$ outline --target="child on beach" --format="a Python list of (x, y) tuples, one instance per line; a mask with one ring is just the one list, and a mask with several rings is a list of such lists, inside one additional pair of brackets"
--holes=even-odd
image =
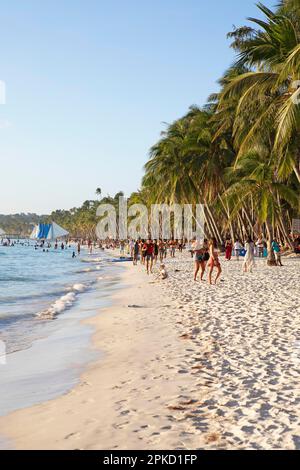
[(160, 276), (162, 280), (164, 280), (168, 278), (168, 274), (166, 269), (165, 264), (162, 264), (160, 267)]

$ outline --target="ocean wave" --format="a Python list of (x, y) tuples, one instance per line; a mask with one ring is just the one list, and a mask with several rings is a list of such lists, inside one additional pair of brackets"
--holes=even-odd
[[(51, 291), (50, 291), (39, 293), (33, 293), (35, 294), (30, 293), (26, 295), (6, 296), (2, 296), (1, 294), (1, 303), (6, 304), (16, 304), (22, 302), (27, 302), (33, 300), (53, 298), (57, 298), (59, 296), (63, 295), (68, 291), (71, 289), (67, 288), (61, 288)], [(0, 315), (1, 317), (1, 313), (0, 311)]]
[(102, 269), (102, 267), (101, 266), (97, 266), (94, 268), (90, 268), (90, 267), (83, 269), (75, 271), (76, 274), (89, 273), (97, 272), (98, 271)]
[(71, 289), (72, 290), (58, 299), (48, 308), (37, 314), (38, 318), (49, 320), (54, 319), (58, 315), (62, 313), (66, 310), (72, 307), (76, 300), (78, 294), (83, 292), (87, 290), (89, 286), (85, 284), (74, 284)]
[(26, 283), (39, 282), (39, 280), (33, 277), (19, 276), (18, 276), (2, 275), (4, 276), (0, 276), (0, 282), (21, 282)]
[(101, 257), (102, 258), (98, 257), (100, 258), (84, 258), (80, 260), (81, 262), (86, 263), (98, 263), (103, 261), (103, 258)]

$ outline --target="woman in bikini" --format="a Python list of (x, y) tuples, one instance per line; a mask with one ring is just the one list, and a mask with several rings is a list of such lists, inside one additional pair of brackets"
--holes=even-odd
[(201, 258), (202, 258), (200, 262), (201, 272), (200, 280), (203, 281), (203, 278), (205, 273), (207, 262), (208, 262), (210, 258), (208, 242), (205, 238), (204, 240), (201, 252)]
[(194, 240), (193, 244), (192, 245), (192, 250), (194, 254), (195, 268), (194, 276), (194, 280), (196, 283), (202, 260), (202, 248), (199, 240)]
[(215, 238), (214, 238), (210, 240), (209, 245), (209, 253), (210, 257), (208, 262), (209, 270), (208, 281), (209, 279), (209, 284), (212, 285), (212, 275), (214, 268), (217, 268), (217, 275), (215, 279), (215, 284), (217, 284), (217, 282), (221, 275), (222, 271), (221, 265), (219, 259), (217, 247), (217, 242)]
[(141, 264), (143, 265), (147, 264), (145, 263), (146, 261), (146, 257), (148, 246), (146, 242), (144, 241), (146, 240), (142, 240), (141, 245)]

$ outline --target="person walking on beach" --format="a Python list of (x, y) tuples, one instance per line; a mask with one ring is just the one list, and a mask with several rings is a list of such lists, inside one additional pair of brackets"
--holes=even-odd
[(202, 256), (202, 261), (200, 265), (201, 267), (201, 281), (203, 281), (204, 273), (205, 275), (206, 266), (210, 258), (208, 240), (206, 239), (204, 239), (202, 250), (203, 255)]
[(133, 258), (134, 256), (134, 250), (135, 244), (134, 240), (131, 239), (129, 242), (129, 247), (130, 257)]
[(146, 256), (146, 266), (147, 274), (149, 275), (151, 271), (151, 275), (152, 274), (153, 266), (154, 250), (154, 246), (153, 242), (149, 239), (146, 244), (147, 245)]
[(219, 259), (217, 247), (217, 240), (214, 238), (212, 238), (209, 243), (209, 253), (210, 257), (208, 262), (209, 270), (208, 281), (209, 279), (209, 284), (212, 285), (212, 274), (215, 267), (217, 269), (217, 273), (214, 284), (217, 284), (217, 282), (221, 275), (222, 271), (221, 265)]
[(237, 261), (239, 261), (240, 256), (241, 252), (241, 251), (243, 248), (243, 247), (240, 242), (241, 241), (237, 240), (236, 241), (234, 244), (234, 253)]
[(283, 267), (283, 265), (281, 259), (281, 248), (276, 238), (272, 241), (272, 247), (275, 257), (277, 265), (278, 266)]
[(140, 249), (139, 241), (137, 239), (134, 245), (133, 252), (133, 264), (136, 266), (138, 262), (139, 255)]
[(168, 254), (169, 245), (168, 241), (165, 240), (164, 243), (164, 259), (166, 259)]
[(81, 249), (80, 241), (79, 243), (78, 241), (77, 247), (77, 251), (78, 255), (80, 255)]
[(244, 272), (252, 272), (252, 271), (254, 264), (254, 256), (255, 246), (253, 241), (250, 236), (246, 241), (245, 245), (246, 255), (245, 255), (243, 268)]
[(232, 256), (232, 250), (233, 248), (231, 240), (227, 240), (226, 243), (225, 247), (226, 247), (225, 255), (225, 259), (228, 261), (230, 261)]
[(146, 242), (143, 240), (142, 239), (141, 246), (141, 264), (144, 265), (145, 265), (147, 250), (148, 247)]
[(194, 276), (194, 280), (196, 283), (200, 267), (202, 260), (202, 249), (201, 244), (199, 240), (194, 240), (194, 242), (192, 244), (192, 248), (194, 255), (195, 269)]
[(120, 243), (120, 254), (121, 256), (125, 256), (125, 241), (122, 240)]
[(206, 269), (207, 262), (208, 262), (210, 258), (208, 242), (205, 238), (201, 249), (200, 265), (201, 271), (200, 279), (202, 283), (204, 276)]
[(259, 237), (256, 243), (257, 253), (257, 254), (259, 258), (263, 258), (264, 254), (264, 243), (262, 237)]
[(154, 260), (156, 266), (157, 263), (159, 251), (159, 249), (157, 240), (154, 240)]
[(176, 246), (176, 244), (175, 240), (171, 240), (170, 243), (170, 254), (172, 258), (175, 258)]
[(163, 263), (164, 255), (165, 247), (164, 249), (164, 244), (163, 240), (160, 240), (158, 245), (159, 255), (160, 262), (161, 264)]

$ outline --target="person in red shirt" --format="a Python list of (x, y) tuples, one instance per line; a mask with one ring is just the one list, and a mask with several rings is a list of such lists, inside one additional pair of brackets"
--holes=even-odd
[(153, 269), (154, 250), (154, 243), (149, 239), (148, 238), (146, 245), (147, 245), (146, 256), (146, 266), (147, 272), (149, 275), (151, 271), (151, 274)]
[(142, 240), (140, 245), (141, 253), (141, 264), (144, 265), (145, 265), (146, 256), (147, 252), (147, 247), (148, 249), (147, 243), (143, 240)]

